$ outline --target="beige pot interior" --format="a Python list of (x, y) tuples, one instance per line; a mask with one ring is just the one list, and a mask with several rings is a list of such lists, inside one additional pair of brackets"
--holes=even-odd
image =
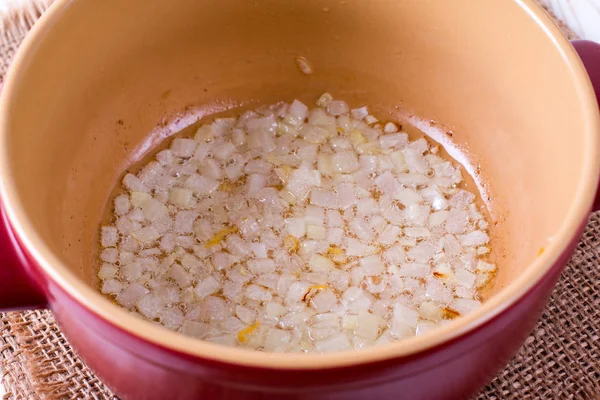
[[(492, 228), (494, 248), (500, 269), (491, 299), (533, 268), (546, 269), (567, 243), (558, 242), (574, 232), (591, 201), (598, 163), (592, 159), (598, 146), (590, 132), (596, 127), (591, 94), (574, 53), (557, 51), (557, 46), (568, 47), (564, 38), (554, 44), (535, 20), (541, 12), (529, 14), (516, 2), (503, 0), (303, 1), (178, 0), (149, 2), (144, 0), (58, 1), (62, 7), (54, 9), (15, 71), (6, 94), (0, 159), (7, 202), (26, 237), (38, 246), (39, 257), (62, 261), (51, 267), (57, 277), (65, 266), (87, 283), (91, 281), (98, 224), (114, 184), (129, 165), (142, 157), (153, 145), (187, 123), (202, 115), (250, 104), (265, 104), (297, 98), (311, 103), (325, 90), (355, 106), (369, 104), (382, 119), (405, 111), (436, 122), (436, 126), (453, 132), (444, 136), (464, 152), (486, 186), (497, 225)], [(296, 56), (306, 57), (314, 67), (314, 75), (301, 74), (295, 64)], [(99, 297), (88, 303), (103, 313), (114, 313), (113, 306)], [(69, 286), (78, 297), (88, 293), (81, 283)]]

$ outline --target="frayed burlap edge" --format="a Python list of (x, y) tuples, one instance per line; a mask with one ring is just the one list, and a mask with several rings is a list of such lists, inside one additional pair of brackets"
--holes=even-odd
[[(6, 321), (0, 333), (5, 343), (4, 351), (13, 351), (12, 360), (3, 354), (3, 360), (8, 360), (13, 363), (10, 367), (16, 367), (16, 374), (5, 373), (10, 370), (9, 366), (4, 366), (3, 370), (5, 371), (3, 382), (7, 388), (17, 387), (29, 394), (31, 399), (42, 398), (59, 398), (64, 397), (68, 394), (67, 389), (69, 385), (69, 381), (63, 377), (69, 372), (63, 367), (64, 363), (57, 354), (48, 354), (48, 349), (52, 349), (53, 353), (64, 351), (63, 346), (56, 346), (56, 339), (61, 340), (61, 338), (53, 337), (52, 332), (54, 321), (50, 313), (43, 311), (36, 311), (32, 313), (6, 313)], [(5, 399), (12, 398), (17, 391), (13, 390), (5, 394)]]
[[(581, 242), (538, 325), (519, 353), (499, 376), (475, 398), (490, 400), (502, 399), (521, 400), (548, 399), (600, 399), (600, 268), (600, 214), (594, 214), (591, 219)], [(42, 400), (87, 399), (106, 400), (115, 399), (110, 390), (98, 380), (78, 357), (58, 328), (50, 311), (42, 310), (0, 314), (0, 357), (3, 383), (7, 391), (4, 400)], [(0, 83), (17, 48), (27, 32), (52, 0), (39, 0), (30, 2), (0, 19)], [(559, 22), (568, 38), (573, 39), (577, 36)]]
[(86, 366), (79, 358), (69, 344), (56, 324), (51, 312), (46, 310), (6, 313), (0, 328), (0, 337), (3, 342), (0, 351), (3, 367), (3, 382), (7, 390), (4, 399), (9, 400), (25, 399), (32, 400), (94, 399), (99, 400), (110, 399), (114, 397), (111, 392)]

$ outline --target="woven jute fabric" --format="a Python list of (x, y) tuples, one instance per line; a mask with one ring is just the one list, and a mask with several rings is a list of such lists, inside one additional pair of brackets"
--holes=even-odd
[[(591, 216), (584, 234), (541, 319), (517, 355), (495, 380), (476, 396), (477, 400), (490, 399), (530, 400), (537, 399), (600, 399), (600, 212)], [(0, 357), (3, 383), (7, 391), (5, 399), (29, 399), (33, 400), (52, 399), (116, 399), (109, 389), (93, 374), (79, 358), (59, 329), (50, 311), (44, 310), (0, 314)], [(31, 26), (52, 0), (39, 0), (25, 5), (11, 14), (3, 16), (0, 22), (0, 82), (16, 49)], [(563, 27), (568, 38), (574, 38), (574, 34)]]

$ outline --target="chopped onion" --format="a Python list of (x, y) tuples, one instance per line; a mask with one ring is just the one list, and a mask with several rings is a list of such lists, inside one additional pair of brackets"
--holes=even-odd
[(361, 120), (368, 116), (369, 114), (368, 110), (366, 106), (363, 107), (354, 109), (351, 110), (351, 117), (357, 120)]
[(101, 292), (104, 294), (118, 294), (122, 291), (123, 287), (123, 283), (116, 279), (106, 279), (103, 283), (101, 288)]
[(428, 264), (414, 263), (406, 263), (400, 266), (398, 273), (400, 276), (411, 277), (419, 277), (424, 278), (430, 274), (430, 267)]
[(173, 155), (184, 158), (188, 158), (192, 156), (198, 144), (195, 140), (191, 139), (179, 138), (175, 138), (172, 143), (171, 148)]
[(197, 194), (206, 195), (211, 193), (216, 190), (219, 185), (219, 181), (208, 177), (193, 173), (186, 179), (185, 183), (185, 187), (192, 190)]
[(135, 305), (139, 298), (148, 293), (148, 289), (141, 285), (137, 283), (133, 283), (123, 288), (116, 298), (117, 302), (124, 307), (129, 308)]
[(118, 261), (119, 255), (118, 249), (114, 248), (105, 248), (101, 251), (100, 258), (101, 260), (107, 263), (115, 263)]
[(132, 233), (132, 236), (137, 240), (143, 243), (150, 243), (156, 241), (160, 236), (159, 232), (152, 226), (141, 228)]
[(489, 236), (484, 232), (477, 230), (464, 235), (458, 235), (458, 239), (463, 246), (480, 246), (485, 244), (489, 242)]
[(128, 196), (124, 194), (117, 196), (114, 201), (115, 211), (116, 215), (122, 215), (127, 214), (130, 208), (129, 196)]
[(490, 251), (486, 219), (477, 206), (474, 194), (458, 186), (462, 181), (461, 168), (443, 158), (437, 145), (432, 147), (424, 137), (411, 142), (398, 123), (379, 120), (364, 107), (350, 110), (347, 103), (324, 93), (312, 110), (298, 100), (245, 111), (239, 118), (219, 118), (198, 128), (193, 138), (177, 137), (138, 173), (125, 175), (111, 205), (111, 222), (100, 228), (99, 290), (133, 313), (173, 330), (214, 343), (272, 352), (323, 352), (362, 348), (423, 334), (478, 307), (478, 290), (494, 278), (497, 268), (486, 259)]
[(102, 247), (111, 247), (116, 245), (119, 238), (117, 228), (116, 228), (112, 226), (105, 226), (101, 228), (101, 243)]
[(385, 269), (385, 267), (381, 259), (377, 255), (372, 255), (361, 259), (360, 263), (365, 272), (366, 276), (372, 276), (379, 275), (383, 273)]
[(98, 277), (103, 280), (104, 280), (115, 277), (116, 276), (118, 271), (119, 271), (118, 267), (113, 264), (105, 263), (104, 262), (98, 272)]
[(322, 107), (327, 107), (328, 105), (333, 99), (332, 95), (328, 93), (323, 93), (319, 98), (317, 101), (317, 106)]
[(188, 189), (179, 188), (175, 188), (170, 190), (169, 197), (169, 201), (173, 204), (179, 207), (186, 208), (190, 208), (192, 207), (197, 203), (193, 197), (193, 192)]
[(342, 152), (339, 152), (333, 155), (332, 160), (332, 164), (335, 171), (342, 173), (351, 173), (357, 170), (359, 166), (357, 155), (352, 151), (346, 151)]
[(363, 311), (359, 311), (357, 319), (356, 326), (354, 329), (354, 334), (360, 337), (368, 339), (376, 339), (379, 334), (380, 328), (379, 329), (380, 322), (380, 318), (373, 314)]
[(328, 273), (330, 269), (334, 268), (334, 263), (329, 259), (321, 255), (317, 254), (313, 254), (310, 258), (308, 265), (312, 272)]
[(347, 103), (343, 101), (337, 100), (331, 100), (327, 106), (327, 109), (328, 113), (334, 116), (338, 116), (349, 112), (349, 108)]
[(318, 313), (322, 313), (327, 312), (333, 308), (337, 303), (338, 300), (335, 294), (330, 290), (322, 290), (313, 297), (311, 299), (311, 305)]
[(132, 174), (127, 174), (123, 179), (123, 185), (129, 190), (133, 192), (142, 192), (147, 193), (150, 191), (148, 187), (142, 183), (138, 177)]
[(379, 146), (383, 149), (398, 149), (404, 147), (408, 142), (408, 135), (404, 133), (389, 133), (384, 135), (379, 138)]
[(221, 285), (212, 275), (202, 280), (195, 286), (195, 292), (197, 296), (201, 299), (203, 299), (210, 295), (214, 294), (220, 290)]

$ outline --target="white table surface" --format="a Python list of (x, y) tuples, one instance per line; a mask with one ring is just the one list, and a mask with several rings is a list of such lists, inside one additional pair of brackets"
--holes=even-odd
[[(557, 16), (563, 20), (576, 33), (583, 38), (600, 42), (600, 0), (546, 0), (548, 4)], [(24, 7), (31, 3), (31, 0), (0, 0), (0, 19), (9, 13)], [(0, 382), (0, 399), (5, 394), (5, 390)]]

